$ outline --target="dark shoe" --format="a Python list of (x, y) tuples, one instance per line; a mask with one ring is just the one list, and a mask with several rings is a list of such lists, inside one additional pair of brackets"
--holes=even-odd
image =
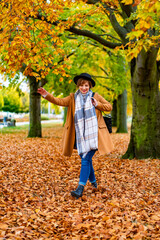
[(95, 188), (97, 188), (97, 182), (96, 181), (92, 183), (92, 186)]
[(84, 188), (84, 186), (82, 185), (78, 185), (78, 187), (75, 191), (71, 191), (71, 195), (77, 198), (77, 199), (82, 196)]

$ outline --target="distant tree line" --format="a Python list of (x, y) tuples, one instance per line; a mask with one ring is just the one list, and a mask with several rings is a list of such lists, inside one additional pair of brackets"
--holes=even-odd
[(0, 111), (11, 112), (20, 113), (29, 112), (29, 94), (27, 92), (17, 91), (18, 90), (11, 87), (8, 88), (4, 87), (3, 88), (0, 92)]

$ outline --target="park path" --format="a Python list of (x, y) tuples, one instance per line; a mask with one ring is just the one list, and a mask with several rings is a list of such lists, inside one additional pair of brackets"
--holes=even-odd
[[(45, 120), (41, 121), (42, 124), (49, 123), (63, 123), (63, 119), (55, 119), (53, 120)], [(29, 122), (16, 122), (16, 126), (29, 125)]]

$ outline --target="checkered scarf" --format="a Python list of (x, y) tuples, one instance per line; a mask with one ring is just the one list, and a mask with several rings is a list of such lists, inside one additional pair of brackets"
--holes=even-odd
[(79, 89), (75, 94), (75, 115), (74, 119), (75, 123), (76, 139), (78, 154), (83, 154), (83, 157), (85, 157), (87, 153), (91, 150), (99, 149), (98, 148), (98, 125), (97, 118), (95, 110), (95, 108), (92, 103), (91, 100), (92, 95), (92, 91), (90, 90), (84, 95), (83, 96)]

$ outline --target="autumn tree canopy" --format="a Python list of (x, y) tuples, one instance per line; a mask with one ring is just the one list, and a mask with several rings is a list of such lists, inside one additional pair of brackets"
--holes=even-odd
[[(1, 72), (13, 74), (21, 68), (25, 64), (25, 75), (29, 74), (39, 78), (44, 77), (49, 73), (51, 65), (53, 73), (61, 72), (62, 77), (66, 75), (65, 71), (66, 63), (60, 67), (56, 65), (59, 55), (63, 56), (64, 52), (61, 47), (63, 44), (63, 38), (61, 37), (64, 31), (89, 37), (106, 47), (113, 48), (120, 47), (127, 48), (127, 55), (128, 59), (136, 57), (143, 47), (147, 50), (152, 46), (158, 46), (159, 34), (159, 26), (158, 22), (160, 11), (159, 0), (149, 1), (143, 0), (131, 1), (133, 0), (113, 1), (73, 1), (69, 0), (65, 1), (31, 1), (23, 2), (20, 0), (15, 1), (9, 0), (2, 0), (0, 8), (1, 12), (0, 18), (1, 22), (1, 41), (0, 48), (2, 56), (1, 63)], [(114, 28), (114, 32), (110, 33), (110, 21)], [(121, 33), (115, 37), (115, 31)], [(149, 34), (148, 29), (152, 29)]]

